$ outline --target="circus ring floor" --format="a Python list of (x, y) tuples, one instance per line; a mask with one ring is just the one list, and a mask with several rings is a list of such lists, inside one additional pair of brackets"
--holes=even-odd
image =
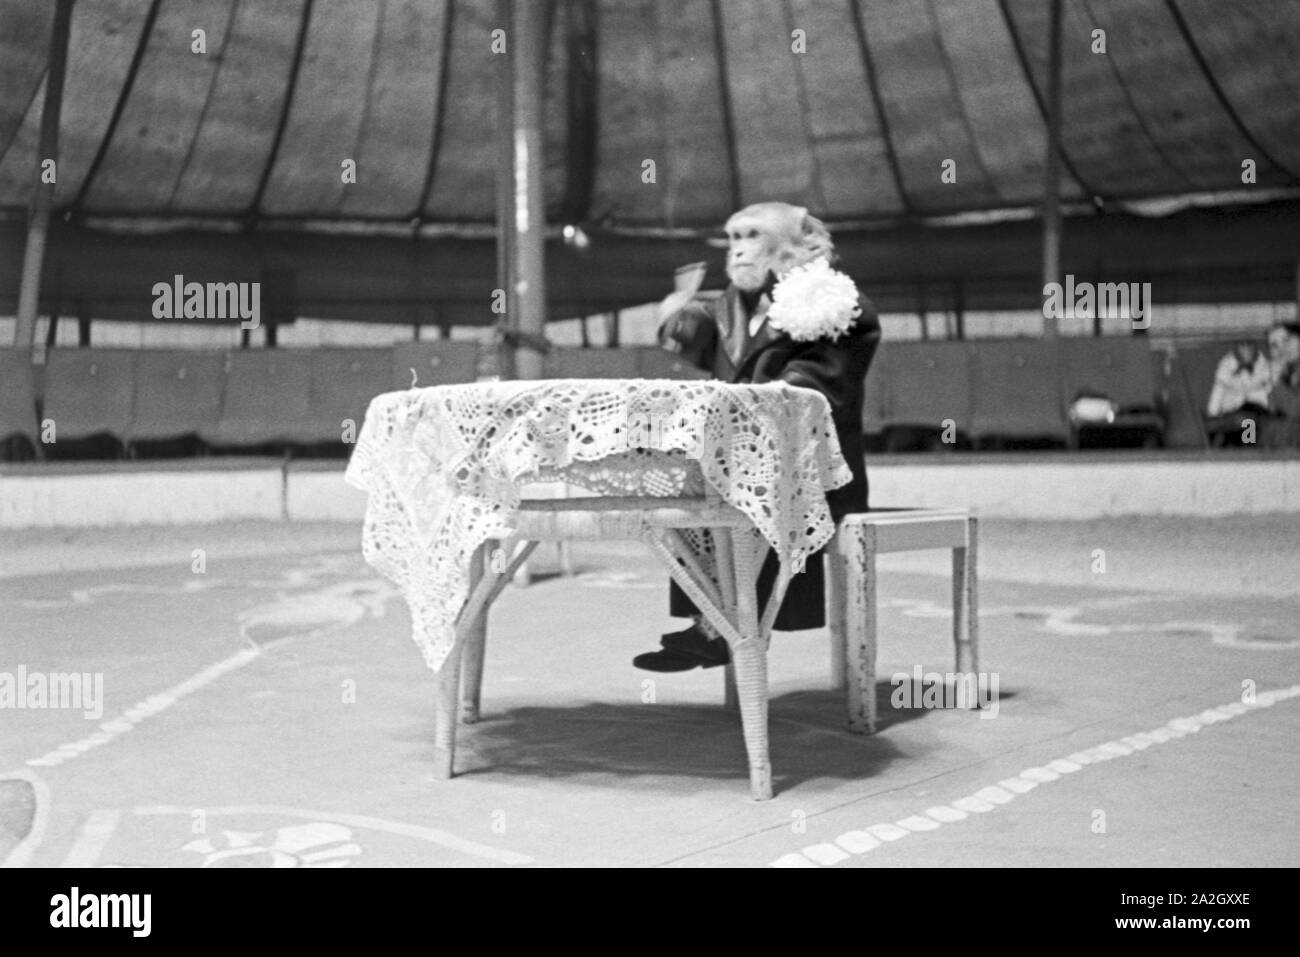
[(750, 802), (738, 717), (723, 710), (720, 671), (649, 676), (628, 663), (670, 627), (661, 572), (635, 545), (575, 546), (576, 576), (555, 575), (545, 548), (532, 586), (507, 589), (492, 613), (482, 723), (462, 731), (455, 780), (431, 779), (432, 680), (410, 639), (405, 603), (361, 561), (356, 524), (250, 522), (158, 528), (0, 531), (0, 673), (102, 675), (102, 695), (74, 706), (0, 709), (0, 857), (12, 866), (529, 866), (1295, 865), (1300, 862), (1300, 826), (1291, 810), (1300, 769), (1295, 746), (1300, 720), (1300, 516), (1108, 519), (1070, 524), (989, 519), (983, 524), (981, 619), (984, 670), (998, 678), (997, 706), (983, 711), (893, 706), (916, 675), (950, 670), (947, 561), (942, 552), (882, 558), (878, 735), (864, 738), (843, 731), (842, 699), (829, 691), (825, 632), (777, 634), (771, 651), (773, 802)]

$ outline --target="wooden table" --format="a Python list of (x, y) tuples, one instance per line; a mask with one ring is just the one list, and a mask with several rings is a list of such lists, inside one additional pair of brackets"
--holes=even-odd
[[(453, 775), (456, 724), (478, 721), (489, 606), (538, 543), (583, 540), (639, 540), (645, 543), (728, 643), (733, 662), (727, 669), (727, 701), (739, 707), (748, 756), (751, 793), (757, 801), (771, 798), (772, 789), (767, 730), (767, 651), (772, 624), (790, 576), (783, 574), (761, 613), (755, 587), (762, 556), (755, 556), (753, 525), (745, 515), (714, 496), (702, 498), (590, 498), (524, 501), (519, 511), (516, 537), (485, 542), (474, 557), (473, 590), (457, 624), (457, 643), (438, 677), (434, 775), (445, 780)], [(716, 578), (704, 572), (680, 539), (681, 529), (711, 529), (719, 558)]]

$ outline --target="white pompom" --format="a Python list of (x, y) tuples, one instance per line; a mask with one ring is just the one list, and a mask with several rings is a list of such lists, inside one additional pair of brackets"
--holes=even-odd
[(856, 285), (848, 276), (833, 269), (825, 258), (819, 258), (787, 273), (774, 287), (768, 318), (774, 327), (797, 341), (813, 341), (823, 338), (836, 339), (848, 332), (861, 312)]

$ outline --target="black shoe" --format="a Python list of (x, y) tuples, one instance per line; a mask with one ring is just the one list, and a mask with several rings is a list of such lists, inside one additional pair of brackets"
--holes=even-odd
[(726, 643), (721, 639), (710, 639), (696, 624), (682, 631), (663, 635), (661, 639), (662, 650), (638, 655), (633, 660), (634, 666), (640, 669), (659, 672), (678, 672), (690, 670), (696, 667), (709, 668), (729, 664), (730, 656)]
[(701, 660), (697, 657), (685, 655), (666, 649), (662, 649), (657, 651), (645, 653), (635, 656), (632, 662), (635, 667), (647, 671), (664, 673), (681, 672), (688, 671), (701, 666)]

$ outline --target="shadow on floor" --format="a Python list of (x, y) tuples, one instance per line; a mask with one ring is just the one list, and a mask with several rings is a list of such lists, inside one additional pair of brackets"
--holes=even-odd
[[(457, 776), (498, 775), (514, 777), (611, 779), (647, 776), (664, 777), (687, 791), (698, 780), (747, 780), (747, 763), (739, 716), (718, 706), (590, 703), (574, 707), (530, 706), (495, 712), (488, 701), (479, 724), (458, 729)], [(843, 694), (824, 690), (797, 691), (772, 699), (769, 711), (769, 740), (775, 787), (780, 791), (817, 779), (862, 780), (883, 773), (895, 758), (916, 756), (900, 752), (886, 735), (890, 728), (926, 715), (922, 708), (896, 709), (891, 706), (891, 684), (877, 682), (878, 733), (872, 737), (847, 731)], [(432, 741), (432, 728), (417, 735), (423, 741)]]

